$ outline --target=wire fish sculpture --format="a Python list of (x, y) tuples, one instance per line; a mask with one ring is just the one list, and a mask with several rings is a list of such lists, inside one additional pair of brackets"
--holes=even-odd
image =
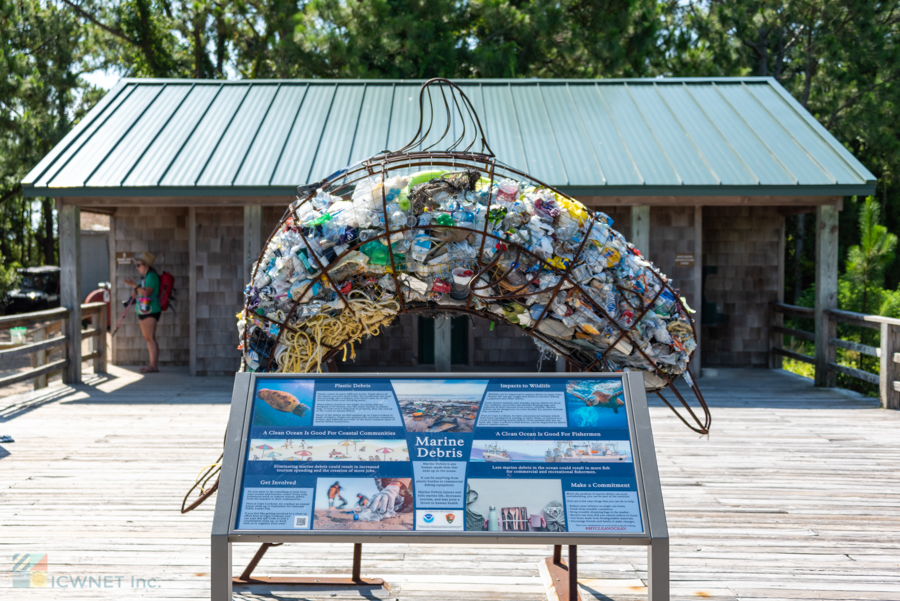
[[(355, 345), (393, 323), (401, 313), (464, 314), (516, 325), (532, 338), (543, 356), (564, 357), (570, 371), (642, 371), (647, 391), (656, 392), (690, 429), (708, 434), (710, 413), (688, 369), (698, 340), (689, 307), (661, 272), (614, 228), (612, 219), (529, 175), (498, 161), (488, 144), (473, 105), (458, 86), (439, 77), (424, 83), (419, 97), (420, 123), (414, 138), (400, 150), (383, 152), (301, 188), (255, 262), (238, 323), (243, 371), (297, 373), (318, 371), (337, 356), (355, 358)], [(682, 375), (701, 406), (700, 417), (672, 384)], [(668, 386), (687, 411), (687, 419), (660, 393)], [(592, 398), (583, 401), (619, 410), (621, 399)]]

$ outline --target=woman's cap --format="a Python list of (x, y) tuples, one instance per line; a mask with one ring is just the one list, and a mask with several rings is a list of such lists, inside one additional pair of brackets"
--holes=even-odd
[(156, 256), (148, 252), (144, 252), (138, 256), (133, 260), (137, 261), (141, 261), (147, 265), (152, 266)]

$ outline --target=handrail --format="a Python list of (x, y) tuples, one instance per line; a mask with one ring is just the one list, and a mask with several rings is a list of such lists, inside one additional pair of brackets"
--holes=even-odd
[[(6, 386), (31, 379), (35, 390), (46, 387), (48, 378), (71, 364), (70, 352), (72, 348), (80, 348), (82, 342), (85, 338), (92, 339), (92, 350), (80, 358), (81, 362), (93, 360), (95, 373), (105, 373), (107, 364), (107, 347), (105, 334), (107, 330), (107, 304), (102, 302), (81, 304), (81, 318), (89, 318), (93, 325), (85, 329), (78, 327), (74, 339), (70, 339), (70, 334), (60, 333), (52, 337), (57, 332), (66, 330), (62, 324), (70, 319), (70, 310), (63, 307), (28, 313), (0, 317), (0, 331), (17, 327), (27, 327), (36, 323), (47, 322), (29, 331), (32, 341), (22, 344), (13, 345), (0, 350), (0, 358), (7, 360), (25, 355), (31, 355), (31, 369), (12, 374), (0, 379), (0, 387)], [(62, 359), (50, 361), (50, 354), (61, 348), (64, 355)]]
[[(803, 319), (815, 319), (815, 309), (780, 303), (771, 303), (770, 342), (770, 367), (780, 367), (781, 356), (815, 365), (817, 369), (816, 379), (817, 385), (834, 386), (836, 374), (840, 374), (872, 384), (879, 385), (881, 401), (884, 408), (900, 409), (900, 319), (830, 308), (822, 311), (822, 320), (813, 322), (815, 328), (825, 327), (824, 345), (816, 346), (815, 356), (800, 353), (793, 349), (784, 348), (783, 336), (790, 336), (796, 339), (816, 342), (816, 332), (784, 327), (781, 321), (785, 315)], [(871, 372), (837, 363), (837, 347), (880, 359), (878, 373)], [(837, 332), (837, 323), (879, 331), (880, 339), (878, 347), (840, 338)]]
[(69, 310), (61, 307), (42, 311), (0, 317), (0, 330), (10, 329), (8, 328), (27, 326), (36, 322), (59, 319), (68, 317)]
[(833, 317), (838, 321), (861, 327), (873, 329), (880, 329), (880, 324), (887, 324), (895, 326), (900, 326), (900, 319), (893, 318), (882, 316), (859, 313), (849, 311), (834, 309), (826, 309), (824, 312)]

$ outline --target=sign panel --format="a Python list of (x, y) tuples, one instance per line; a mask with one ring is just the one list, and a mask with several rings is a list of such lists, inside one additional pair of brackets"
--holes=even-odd
[(643, 494), (635, 461), (633, 409), (622, 375), (595, 377), (574, 373), (569, 377), (486, 377), (445, 379), (410, 376), (324, 377), (320, 375), (256, 376), (250, 389), (236, 493), (239, 497), (233, 527), (235, 533), (264, 531), (298, 533), (338, 531), (459, 536), (478, 531), (494, 534), (588, 533), (594, 535), (639, 535), (647, 532)]
[(675, 254), (675, 267), (693, 267), (695, 263), (695, 259), (694, 254)]
[(115, 256), (116, 256), (116, 265), (129, 265), (133, 264), (133, 257), (134, 253), (126, 252), (117, 252)]

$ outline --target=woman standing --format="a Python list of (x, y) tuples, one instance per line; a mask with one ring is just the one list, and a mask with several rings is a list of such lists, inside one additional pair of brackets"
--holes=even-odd
[(133, 261), (142, 277), (139, 285), (129, 278), (125, 278), (124, 282), (133, 288), (132, 296), (137, 303), (137, 311), (143, 336), (147, 344), (150, 358), (149, 365), (140, 369), (140, 373), (153, 373), (158, 372), (158, 360), (159, 348), (155, 337), (156, 327), (161, 314), (161, 309), (159, 301), (160, 277), (152, 266), (156, 256), (148, 252), (144, 252)]

